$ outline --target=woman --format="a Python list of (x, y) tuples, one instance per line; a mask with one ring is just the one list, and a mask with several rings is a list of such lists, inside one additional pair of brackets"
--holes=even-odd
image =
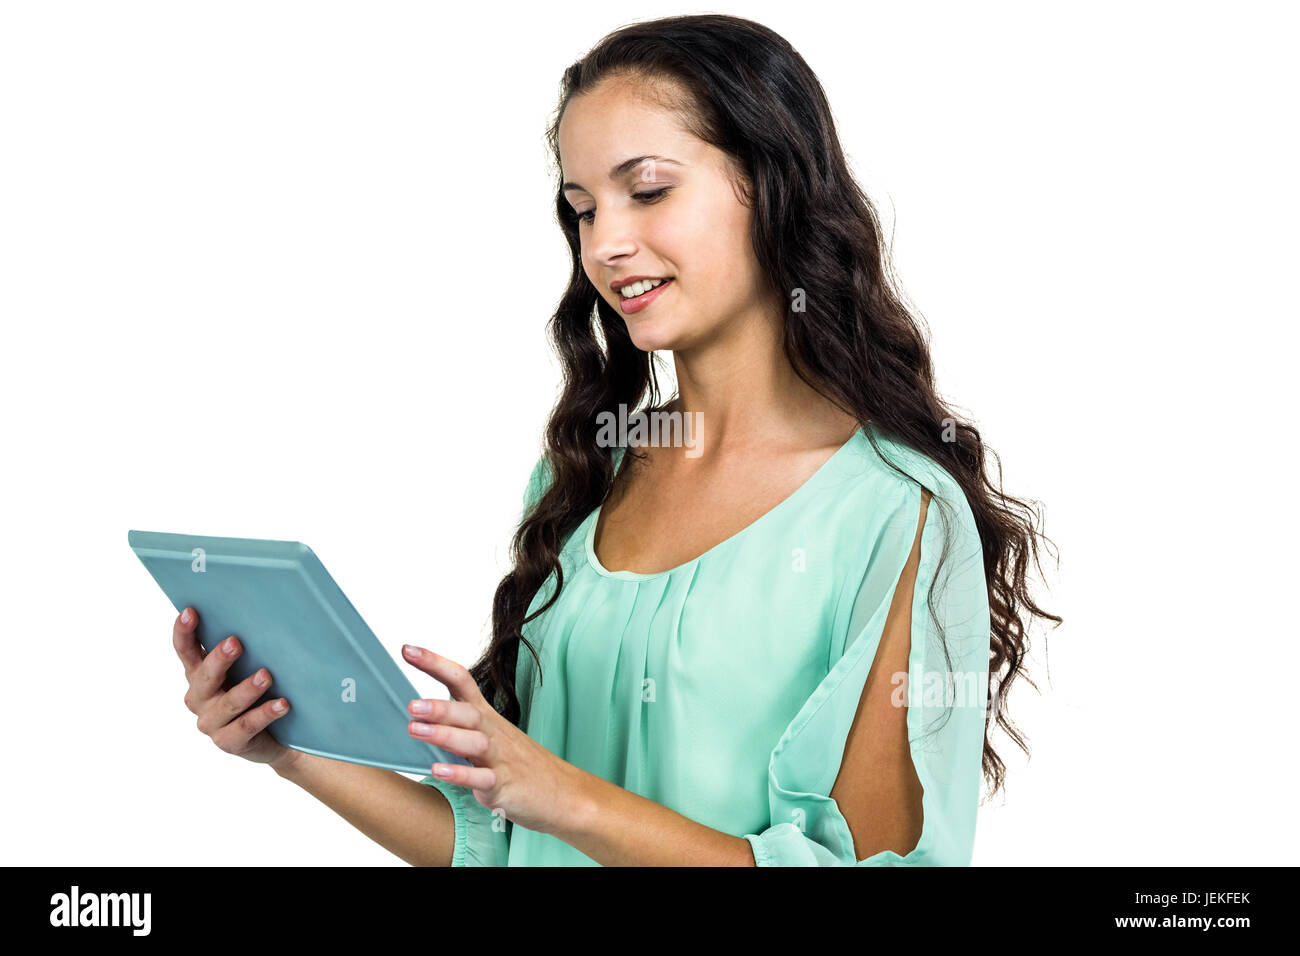
[[(470, 759), (420, 780), (285, 750), (261, 731), (276, 715), (256, 713), (236, 732), (228, 721), (262, 693), (219, 691), (221, 662), (200, 664), (186, 638), (193, 620), (177, 623), (177, 645), (203, 683), (192, 694), (226, 749), (270, 763), (408, 861), (463, 865), (968, 865), (983, 769), (997, 791), (1004, 766), (986, 739), (990, 713), (1024, 747), (1000, 708), (1025, 652), (1024, 610), (1055, 621), (1029, 598), (1024, 577), (1037, 534), (1021, 503), (997, 493), (985, 475), (981, 437), (937, 398), (926, 342), (887, 280), (876, 214), (848, 171), (820, 85), (800, 56), (774, 32), (744, 19), (706, 14), (636, 24), (610, 35), (568, 71), (549, 139), (561, 176), (556, 209), (573, 258), (573, 275), (551, 325), (566, 377), (526, 492), (512, 569), (495, 593), (492, 643), (470, 671), (422, 648), (406, 648), (407, 660), (449, 686), (451, 701), (412, 701), (410, 732)], [(612, 441), (603, 424), (648, 400), (649, 409), (687, 427), (668, 442)], [(672, 350), (679, 393), (661, 406), (651, 352)]]

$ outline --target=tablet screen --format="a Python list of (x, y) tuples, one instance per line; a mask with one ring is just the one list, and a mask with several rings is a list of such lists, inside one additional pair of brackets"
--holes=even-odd
[(291, 710), (267, 728), (283, 746), (334, 759), (427, 776), (434, 762), (469, 764), (465, 758), (408, 735), (408, 702), (421, 696), (361, 617), (310, 548), (298, 542), (176, 534), (130, 530), (129, 544), (178, 611), (190, 605), (199, 612), (198, 639), (206, 652), (233, 633), (245, 648), (227, 672), (230, 687), (266, 666), (272, 676), (272, 684), (256, 704), (284, 696)]

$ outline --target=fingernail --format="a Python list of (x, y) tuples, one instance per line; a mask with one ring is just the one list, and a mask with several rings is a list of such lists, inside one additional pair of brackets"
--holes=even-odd
[(224, 643), (224, 651), (229, 654), (234, 654), (236, 650), (236, 645), (233, 637), (227, 639)]
[(407, 656), (414, 657), (419, 657), (419, 652), (418, 648), (412, 645), (404, 645), (403, 651)]
[(441, 777), (449, 777), (451, 774), (451, 768), (444, 765), (434, 765), (433, 770), (434, 775)]
[(285, 709), (285, 701), (278, 700), (272, 704), (273, 711), (278, 712), (283, 712)]
[(428, 701), (422, 700), (416, 700), (411, 702), (410, 707), (410, 712), (417, 714), (428, 714), (431, 710), (431, 705)]
[(191, 622), (192, 614), (188, 607), (184, 609), (181, 615), (181, 622), (188, 625)]

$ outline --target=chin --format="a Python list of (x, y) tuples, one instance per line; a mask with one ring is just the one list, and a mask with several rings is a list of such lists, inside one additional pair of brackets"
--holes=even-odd
[(685, 338), (679, 330), (668, 329), (648, 325), (638, 328), (636, 322), (628, 322), (628, 335), (639, 350), (647, 352), (653, 351), (676, 350), (680, 349)]

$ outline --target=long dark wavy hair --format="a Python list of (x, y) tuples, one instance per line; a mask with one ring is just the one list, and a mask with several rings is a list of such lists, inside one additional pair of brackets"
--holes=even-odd
[[(547, 133), (557, 173), (562, 172), (557, 130), (568, 102), (608, 78), (639, 80), (639, 89), (676, 113), (691, 133), (722, 151), (739, 173), (752, 211), (752, 246), (773, 294), (784, 303), (784, 353), (799, 376), (833, 404), (856, 417), (879, 454), (888, 461), (866, 424), (938, 462), (960, 484), (975, 519), (982, 545), (991, 616), (988, 708), (982, 766), (994, 794), (1002, 786), (1006, 768), (988, 740), (992, 717), (1027, 755), (1026, 742), (1006, 716), (1006, 696), (1017, 674), (1030, 681), (1024, 667), (1032, 615), (1062, 623), (1035, 604), (1025, 583), (1030, 556), (1040, 571), (1036, 510), (995, 488), (986, 473), (986, 448), (977, 429), (948, 408), (936, 393), (927, 334), (905, 306), (887, 261), (876, 211), (849, 171), (822, 86), (802, 57), (781, 36), (756, 22), (724, 15), (674, 16), (631, 25), (610, 34), (563, 74), (560, 102)], [(556, 214), (573, 260), (569, 282), (548, 329), (563, 369), (564, 386), (546, 424), (544, 453), (552, 475), (549, 486), (522, 520), (511, 542), (513, 567), (495, 590), (491, 642), (470, 672), (496, 710), (517, 726), (522, 716), (514, 678), (521, 641), (541, 664), (522, 627), (552, 606), (564, 584), (559, 555), (570, 533), (605, 499), (614, 484), (614, 449), (597, 445), (599, 414), (660, 406), (652, 354), (634, 346), (622, 317), (602, 298), (583, 270), (577, 219), (563, 195), (557, 175)], [(530, 616), (527, 609), (552, 573), (557, 578), (553, 594)], [(798, 311), (792, 307), (790, 292), (806, 290)]]

